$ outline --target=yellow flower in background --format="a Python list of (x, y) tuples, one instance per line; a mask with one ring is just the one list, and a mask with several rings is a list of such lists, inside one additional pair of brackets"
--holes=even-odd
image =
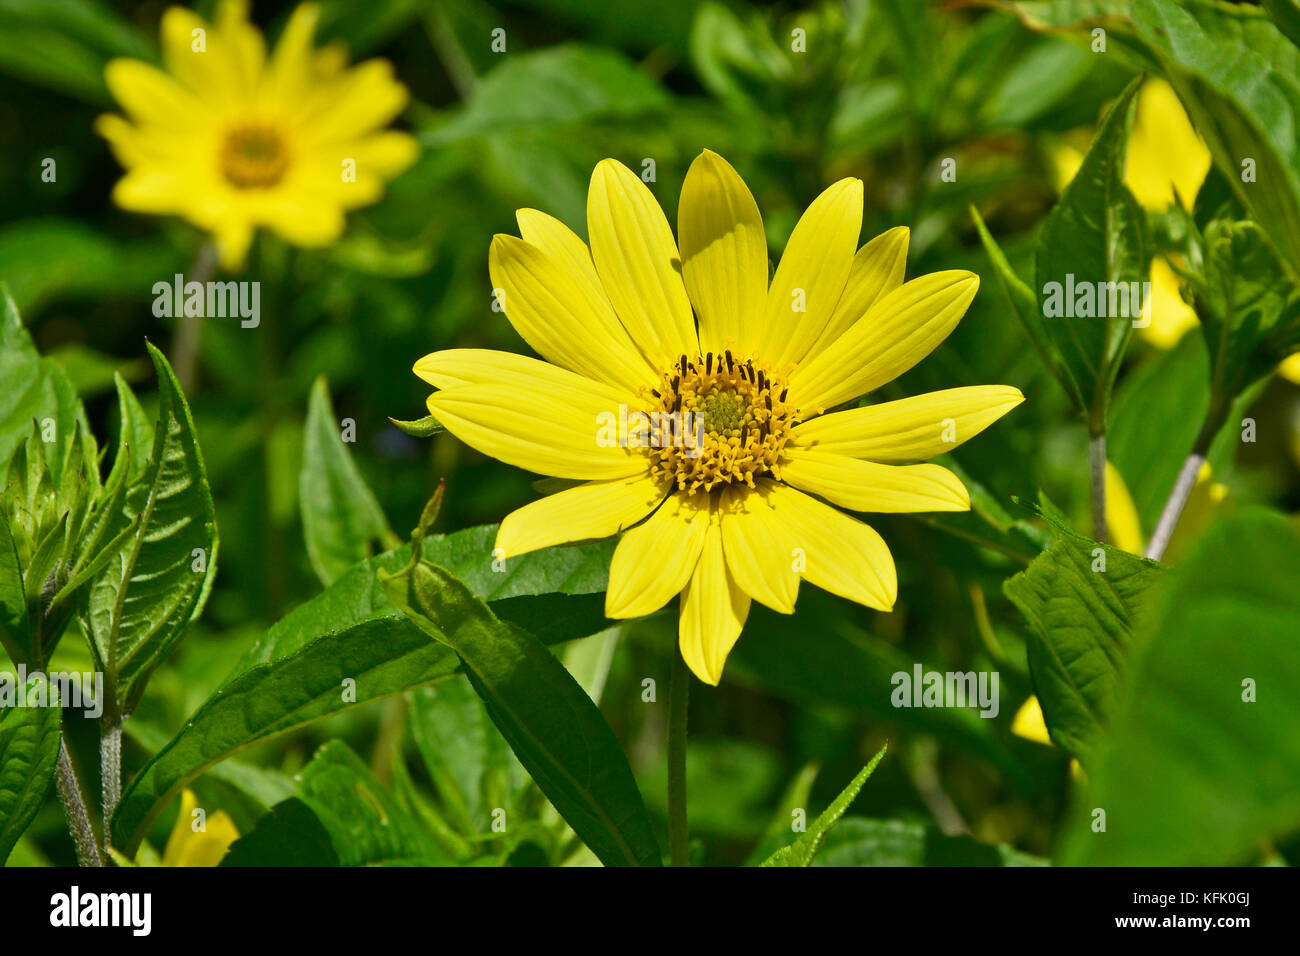
[(206, 816), (201, 830), (196, 831), (194, 812), (198, 807), (197, 798), (193, 790), (185, 789), (182, 795), (180, 813), (169, 837), (163, 855), (162, 865), (168, 867), (214, 867), (218, 865), (232, 844), (240, 835), (229, 815), (221, 810)]
[(903, 282), (909, 233), (895, 228), (856, 250), (862, 219), (862, 183), (848, 178), (825, 189), (799, 220), (769, 286), (764, 224), (750, 191), (727, 161), (707, 150), (692, 163), (681, 192), (677, 242), (654, 196), (638, 176), (615, 160), (603, 160), (592, 173), (587, 210), (590, 247), (558, 220), (529, 208), (517, 213), (522, 239), (499, 234), (489, 251), (490, 274), (508, 320), (544, 361), (509, 353), (465, 348), (432, 353), (415, 364), (415, 373), (438, 389), (428, 400), (429, 411), (455, 436), (487, 455), (530, 471), (583, 483), (525, 506), (503, 520), (495, 545), (507, 557), (563, 543), (622, 534), (611, 565), (605, 612), (612, 618), (639, 617), (658, 610), (680, 592), (679, 642), (684, 659), (701, 680), (716, 685), (754, 599), (780, 612), (792, 613), (801, 579), (869, 607), (889, 611), (896, 600), (897, 576), (889, 550), (874, 529), (834, 507), (874, 513), (967, 510), (968, 493), (954, 473), (934, 464), (904, 464), (934, 457), (973, 437), (1024, 399), (1018, 390), (1003, 385), (959, 388), (822, 415), (892, 380), (928, 355), (956, 326), (979, 286), (973, 273), (950, 270)]
[(179, 215), (215, 236), (223, 267), (239, 268), (257, 227), (266, 227), (297, 246), (321, 246), (336, 240), (343, 231), (345, 211), (377, 201), (387, 181), (413, 163), (419, 147), (411, 135), (383, 129), (406, 105), (407, 93), (386, 61), (370, 60), (349, 69), (344, 49), (335, 43), (315, 50), (313, 40), (319, 9), (307, 3), (294, 10), (273, 53), (268, 58), (262, 34), (247, 20), (247, 4), (238, 0), (222, 0), (212, 26), (186, 8), (172, 7), (162, 17), (161, 42), (165, 71), (138, 60), (115, 59), (106, 66), (105, 82), (127, 116), (102, 115), (95, 125), (127, 172), (112, 193), (116, 204), (136, 212)]

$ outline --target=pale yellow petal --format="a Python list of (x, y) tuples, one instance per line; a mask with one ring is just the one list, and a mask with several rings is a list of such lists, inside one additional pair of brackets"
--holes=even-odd
[(741, 633), (752, 602), (728, 571), (718, 510), (715, 506), (710, 516), (700, 555), (692, 576), (682, 594), (679, 624), (679, 646), (686, 664), (699, 679), (710, 685), (718, 685), (728, 655)]
[(738, 348), (743, 342), (743, 330), (752, 327), (762, 313), (767, 293), (768, 255), (762, 219), (755, 200), (739, 174), (724, 158), (706, 149), (692, 162), (683, 184), (677, 217), (686, 291), (699, 316), (701, 349), (716, 352)]
[(1152, 260), (1150, 273), (1151, 289), (1146, 312), (1142, 318), (1149, 324), (1137, 326), (1139, 334), (1147, 341), (1162, 349), (1172, 349), (1187, 331), (1198, 324), (1198, 319), (1194, 310), (1182, 297), (1179, 292), (1182, 282), (1165, 258), (1157, 257)]
[(427, 403), (430, 411), (453, 435), (488, 456), (540, 474), (573, 479), (604, 479), (628, 477), (648, 471), (648, 457), (606, 437), (605, 416), (616, 415), (621, 396), (614, 390), (571, 373), (571, 379), (563, 386), (553, 380), (541, 381), (534, 387), (495, 383), (458, 386), (433, 393)]
[(588, 231), (595, 268), (618, 316), (636, 344), (654, 367), (663, 369), (681, 354), (694, 355), (698, 350), (692, 311), (680, 273), (680, 256), (664, 213), (645, 183), (629, 169), (615, 160), (605, 159), (596, 166), (591, 179), (587, 205)]
[(611, 536), (632, 526), (647, 516), (665, 497), (666, 489), (661, 482), (653, 480), (647, 475), (637, 475), (630, 478), (591, 482), (550, 495), (512, 512), (501, 523), (496, 540), (496, 548), (507, 558), (559, 544)]
[(965, 387), (937, 391), (895, 401), (822, 415), (797, 425), (792, 433), (792, 446), (884, 463), (920, 461), (945, 453), (977, 435), (1024, 400), (1022, 393), (1012, 386), (991, 385)]
[(781, 478), (790, 485), (818, 495), (835, 504), (856, 511), (887, 513), (902, 513), (936, 511), (964, 511), (970, 508), (969, 496), (962, 482), (948, 469), (933, 464), (891, 465), (801, 449), (787, 449), (787, 459), (781, 466)]
[(721, 518), (722, 542), (729, 572), (745, 593), (755, 600), (781, 613), (793, 613), (798, 592), (799, 576), (795, 568), (797, 542), (787, 526), (780, 521), (768, 501), (771, 485), (761, 484), (757, 489), (734, 487), (727, 489), (723, 496)]
[(1036, 696), (1031, 696), (1022, 705), (1015, 714), (1011, 728), (1012, 732), (1018, 736), (1031, 741), (1051, 746), (1052, 742), (1046, 726), (1040, 704)]
[(1124, 551), (1141, 556), (1144, 552), (1144, 540), (1136, 507), (1127, 487), (1118, 470), (1108, 461), (1105, 467), (1105, 487), (1107, 526), (1110, 542)]
[(1140, 205), (1161, 212), (1174, 204), (1176, 193), (1184, 208), (1190, 210), (1211, 165), (1209, 151), (1192, 125), (1177, 95), (1167, 82), (1156, 77), (1145, 81), (1138, 95), (1135, 120), (1128, 146), (1125, 181)]
[(555, 364), (617, 387), (627, 394), (636, 395), (639, 388), (658, 382), (658, 376), (642, 356), (604, 298), (597, 295), (588, 283), (560, 260), (525, 241), (511, 236), (497, 235), (489, 252), (489, 270), (495, 288), (501, 290), (505, 314), (524, 340), (542, 356)]
[(925, 275), (912, 280), (883, 296), (841, 337), (795, 370), (790, 380), (790, 399), (805, 415), (817, 409), (824, 410), (868, 392), (896, 378), (927, 356), (955, 328), (978, 289), (979, 277), (970, 272), (955, 270)]
[(706, 495), (693, 499), (681, 494), (670, 495), (648, 520), (625, 533), (617, 546), (611, 563), (605, 609), (606, 617), (627, 618), (643, 616), (658, 610), (685, 587), (694, 571), (702, 549), (709, 520), (709, 506)]
[(823, 333), (834, 314), (849, 277), (861, 228), (863, 187), (859, 179), (844, 179), (825, 189), (804, 212), (791, 235), (772, 280), (762, 323), (746, 333), (763, 362), (778, 370), (803, 360)]
[(866, 314), (872, 305), (886, 294), (901, 286), (904, 280), (910, 233), (909, 228), (900, 226), (889, 230), (874, 238), (860, 249), (854, 257), (844, 291), (829, 322), (804, 359), (809, 358), (828, 346)]
[(878, 533), (866, 524), (789, 486), (773, 482), (759, 482), (768, 488), (768, 501), (780, 523), (785, 526), (797, 552), (792, 557), (793, 565), (807, 581), (819, 588), (874, 609), (890, 611), (897, 597), (897, 574), (891, 554)]

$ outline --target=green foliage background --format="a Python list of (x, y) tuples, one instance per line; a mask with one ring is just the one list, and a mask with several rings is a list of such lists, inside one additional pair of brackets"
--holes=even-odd
[[(523, 560), (504, 586), (491, 576), (491, 532), (480, 528), (534, 498), (530, 478), (443, 436), (413, 439), (388, 423), (421, 417), (427, 387), (408, 370), (420, 355), (455, 345), (527, 350), (502, 316), (491, 309), (486, 250), (494, 232), (514, 232), (514, 209), (533, 205), (585, 232), (585, 193), (592, 166), (608, 155), (638, 170), (654, 159), (653, 190), (673, 223), (685, 168), (703, 147), (727, 156), (757, 197), (776, 257), (801, 211), (830, 181), (858, 175), (866, 185), (864, 239), (899, 224), (912, 228), (908, 274), (970, 268), (985, 278), (977, 299), (953, 335), (925, 362), (872, 397), (890, 399), (941, 388), (1005, 382), (1028, 401), (947, 459), (971, 487), (974, 512), (962, 515), (871, 518), (897, 558), (900, 591), (894, 614), (877, 614), (806, 587), (792, 619), (755, 608), (718, 689), (694, 686), (688, 786), (693, 853), (700, 862), (759, 862), (793, 841), (792, 810), (813, 819), (888, 741), (888, 751), (816, 860), (834, 864), (1300, 862), (1300, 391), (1239, 331), (1243, 306), (1213, 297), (1226, 274), (1293, 296), (1300, 247), (1300, 52), (1289, 32), (1295, 6), (1281, 1), (1280, 30), (1255, 5), (1138, 1), (951, 4), (942, 10), (911, 0), (793, 6), (607, 0), (324, 0), (321, 38), (343, 38), (354, 57), (386, 56), (414, 97), (401, 122), (421, 138), (423, 155), (378, 204), (353, 215), (345, 239), (323, 251), (297, 250), (260, 236), (245, 276), (264, 281), (261, 327), (206, 320), (193, 379), (183, 384), (220, 536), (219, 564), (201, 617), (151, 636), (162, 652), (127, 723), (115, 846), (161, 848), (176, 816), (174, 794), (193, 773), (202, 806), (224, 809), (244, 836), (229, 862), (585, 863), (665, 848), (665, 721), (675, 615), (607, 629), (600, 612), (609, 545), (581, 545)], [(110, 453), (132, 425), (134, 392), (148, 434), (160, 410), (177, 415), (167, 371), (149, 361), (146, 340), (174, 359), (173, 321), (153, 317), (152, 284), (188, 270), (203, 238), (185, 224), (124, 213), (108, 200), (120, 170), (90, 124), (114, 106), (100, 77), (112, 55), (156, 59), (156, 23), (164, 5), (52, 0), (0, 1), (0, 272), (37, 350), (64, 374), (84, 405), (84, 423)], [(1165, 353), (1137, 340), (1099, 344), (1103, 374), (1087, 388), (1061, 387), (1063, 376), (1097, 377), (1086, 356), (1062, 356), (1050, 330), (1027, 329), (1037, 266), (1078, 263), (1118, 241), (1127, 256), (1206, 237), (1204, 320), (1228, 345), (1192, 333)], [(1094, 126), (1142, 69), (1170, 78), (1216, 158), (1190, 218), (1150, 221), (1126, 205), (1106, 221), (1121, 224), (1090, 241), (1068, 217), (1116, 201), (1101, 154), (1058, 207), (1051, 154), (1071, 130)], [(1149, 534), (1208, 408), (1233, 405), (1227, 427), (1208, 452), (1230, 507), (1182, 541), (1168, 572), (1111, 548), (1103, 586), (1091, 570), (1087, 441), (1100, 394), (1111, 454)], [(0, 819), (0, 853), (17, 840), (10, 864), (75, 860), (58, 799), (26, 797), (32, 778), (50, 774), (48, 720), (6, 714), (0, 724), (0, 812), (33, 819), (21, 840)], [(890, 705), (891, 674), (926, 669), (1001, 673), (1001, 713)], [(592, 753), (531, 752), (500, 713), (550, 681), (574, 711), (562, 721), (541, 701), (529, 728), (557, 736), (587, 725)], [(445, 479), (445, 497), (423, 551), (434, 576), (379, 584), (404, 570), (425, 503)], [(1010, 732), (1015, 709), (1036, 691), (1057, 747)], [(28, 372), (26, 345), (7, 337), (0, 414)], [(91, 653), (73, 621), (51, 669), (91, 670)], [(95, 779), (94, 728), (65, 714), (64, 737)], [(0, 417), (5, 462), (30, 431), (32, 412)], [(555, 782), (571, 762), (614, 768), (588, 788)], [(1262, 90), (1218, 63), (1252, 56), (1266, 72)], [(256, 3), (253, 18), (274, 36), (291, 6)], [(336, 699), (340, 676), (356, 675), (363, 706), (345, 707)], [(1242, 370), (1230, 394), (1210, 390), (1212, 369)], [(1257, 186), (1234, 175), (1241, 155), (1260, 162)], [(1215, 246), (1213, 222), (1251, 220)], [(1106, 835), (1091, 832), (1090, 808), (1109, 807)], [(556, 650), (576, 686), (537, 656)], [(1259, 682), (1259, 701), (1241, 703), (1241, 679)], [(1089, 48), (1093, 27), (1108, 29), (1108, 52)], [(356, 443), (338, 442), (338, 420), (353, 419)], [(1257, 441), (1243, 443), (1237, 421), (1257, 421)], [(816, 841), (781, 852), (807, 864)], [(790, 51), (791, 30), (806, 30), (807, 53)], [(57, 160), (57, 182), (39, 178), (44, 158)], [(491, 51), (491, 31), (504, 28), (507, 53)], [(494, 833), (493, 809), (504, 808), (511, 825)], [(1120, 151), (1127, 123), (1100, 145)], [(941, 163), (956, 159), (957, 180), (946, 182)], [(533, 662), (525, 677), (502, 654)], [(599, 709), (569, 695), (581, 684)]]

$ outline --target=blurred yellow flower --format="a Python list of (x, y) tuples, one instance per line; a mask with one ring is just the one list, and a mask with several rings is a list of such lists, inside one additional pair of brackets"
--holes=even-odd
[(377, 201), (387, 181), (413, 163), (419, 151), (415, 139), (404, 133), (383, 129), (406, 105), (407, 93), (386, 61), (371, 60), (348, 69), (344, 49), (335, 43), (316, 51), (312, 44), (319, 11), (315, 4), (303, 4), (294, 11), (269, 59), (262, 34), (247, 20), (247, 4), (241, 0), (222, 0), (212, 26), (186, 8), (170, 7), (162, 17), (161, 36), (165, 72), (139, 60), (115, 59), (106, 66), (105, 82), (127, 116), (101, 115), (95, 125), (127, 172), (112, 192), (115, 203), (136, 212), (180, 215), (215, 236), (223, 267), (239, 268), (257, 227), (267, 227), (294, 245), (319, 246), (332, 242), (343, 232), (345, 211)]
[(761, 214), (748, 188), (724, 158), (705, 150), (688, 170), (679, 204), (678, 244), (658, 203), (641, 178), (615, 160), (602, 161), (592, 174), (587, 211), (590, 248), (560, 221), (532, 209), (517, 213), (522, 239), (499, 234), (489, 252), (490, 276), (508, 320), (546, 361), (474, 348), (436, 352), (417, 361), (414, 372), (436, 387), (428, 409), (450, 432), (485, 454), (533, 472), (586, 482), (525, 506), (503, 520), (496, 542), (499, 555), (511, 556), (566, 542), (623, 534), (610, 569), (605, 613), (615, 619), (654, 613), (680, 592), (679, 644), (687, 664), (701, 680), (716, 685), (754, 599), (784, 614), (793, 611), (800, 579), (872, 608), (890, 610), (896, 598), (896, 572), (888, 547), (872, 528), (834, 507), (871, 512), (955, 511), (969, 508), (968, 492), (954, 473), (935, 464), (903, 464), (932, 458), (973, 437), (1024, 399), (1017, 389), (1002, 385), (959, 388), (822, 415), (896, 378), (930, 353), (954, 329), (977, 290), (978, 276), (958, 270), (903, 281), (909, 232), (896, 227), (855, 251), (862, 221), (862, 183), (848, 178), (826, 188), (799, 220), (769, 285), (768, 254)]
[(206, 816), (201, 829), (195, 830), (196, 822), (194, 811), (198, 808), (197, 797), (191, 789), (184, 789), (182, 796), (180, 812), (165, 848), (162, 865), (168, 867), (216, 867), (232, 844), (240, 835), (231, 818), (222, 809)]

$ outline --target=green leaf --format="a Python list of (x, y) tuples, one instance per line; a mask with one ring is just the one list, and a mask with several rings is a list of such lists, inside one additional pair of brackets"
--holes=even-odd
[[(84, 410), (70, 381), (57, 363), (38, 354), (20, 318), (16, 304), (5, 287), (0, 285), (4, 306), (0, 327), (0, 392), (0, 474), (4, 471), (18, 446), (26, 441), (31, 433), (33, 420), (42, 423), (47, 419), (54, 421), (56, 440), (47, 447), (47, 463), (54, 469), (60, 467), (64, 459), (64, 450), (79, 426), (88, 431)], [(57, 483), (60, 477), (56, 470), (51, 478)]]
[(214, 509), (190, 412), (169, 364), (160, 351), (148, 345), (158, 374), (160, 407), (149, 465), (139, 480), (128, 489), (110, 537), (135, 522), (135, 529), (115, 559), (92, 581), (81, 601), (82, 625), (105, 676), (107, 706), (125, 714), (134, 708), (154, 667), (168, 655), (192, 618), (200, 612), (215, 573), (218, 542)]
[(290, 866), (335, 867), (341, 865), (331, 834), (310, 807), (299, 798), (290, 798), (278, 804), (258, 820), (253, 829), (233, 843), (218, 865), (224, 867)]
[(1047, 860), (1019, 852), (1005, 845), (990, 845), (966, 836), (947, 836), (936, 828), (898, 820), (883, 820), (849, 817), (831, 832), (813, 865), (839, 867), (871, 867), (970, 866), (985, 867), (1050, 865)]
[(488, 713), (538, 786), (577, 834), (605, 865), (661, 865), (660, 853), (640, 793), (617, 738), (589, 697), (542, 643), (525, 632), (501, 622), (465, 585), (440, 568), (418, 561), (408, 569), (383, 581), (388, 594), (427, 635), (451, 647), (463, 661), (471, 683), (486, 705)]
[(1051, 738), (1090, 768), (1119, 693), (1124, 665), (1131, 651), (1134, 619), (1149, 587), (1161, 572), (1160, 565), (1080, 536), (1058, 523), (1056, 541), (1026, 569), (1004, 583), (1004, 591), (1030, 624), (1028, 653), (1031, 676)]
[[(1300, 142), (1296, 141), (1300, 120), (1300, 52), (1258, 7), (1234, 6), (1203, 1), (1176, 3), (1166, 0), (1136, 0), (1132, 13), (1140, 34), (1182, 100), (1229, 186), (1274, 242), (1293, 277), (1300, 276)], [(1254, 181), (1243, 182), (1243, 161), (1255, 160)]]
[(1276, 25), (1295, 45), (1300, 45), (1300, 3), (1295, 0), (1261, 0), (1262, 6), (1266, 9)]
[(339, 422), (331, 404), (326, 380), (323, 375), (317, 378), (312, 390), (304, 433), (303, 459), (299, 482), (301, 516), (308, 555), (320, 581), (327, 586), (356, 563), (375, 554), (372, 543), (379, 541), (391, 548), (398, 543), (379, 504), (366, 484), (342, 439)]
[(985, 250), (993, 265), (998, 284), (1043, 364), (1057, 380), (1078, 409), (1086, 406), (1083, 387), (1074, 377), (1047, 325), (1035, 293), (1016, 273), (990, 233), (976, 208), (971, 205), (970, 212)]
[(8, 517), (0, 514), (0, 645), (13, 662), (27, 664), (39, 660), (39, 649), (32, 647), (31, 631), (22, 570), (10, 529)]
[(535, 52), (518, 53), (502, 58), (500, 64), (483, 78), (463, 111), (455, 118), (423, 137), (428, 145), (440, 145), (468, 136), (587, 123), (599, 120), (641, 117), (667, 108), (671, 101), (659, 83), (616, 50), (562, 44)]
[[(61, 739), (61, 709), (53, 700), (50, 706), (16, 706), (12, 701), (0, 706), (0, 866), (4, 863), (10, 852), (39, 810), (53, 780)], [(0, 680), (7, 693), (18, 694), (14, 675), (4, 675)], [(27, 679), (27, 687), (33, 688), (45, 678), (34, 677)], [(44, 693), (54, 694), (46, 684)]]
[(887, 743), (817, 818), (803, 835), (793, 843), (780, 849), (763, 862), (762, 866), (805, 867), (810, 865), (830, 830), (846, 812), (887, 751)]
[(405, 434), (420, 438), (430, 437), (444, 431), (443, 427), (434, 416), (430, 415), (417, 420), (407, 421), (390, 418), (391, 423)]
[(1211, 414), (1219, 418), (1209, 423), (1216, 431), (1231, 401), (1251, 384), (1269, 373), (1300, 339), (1300, 301), (1295, 283), (1286, 275), (1259, 227), (1252, 222), (1214, 222), (1206, 229), (1203, 274), (1192, 279), (1195, 306), (1210, 356)]
[[(1113, 716), (1105, 748), (1063, 847), (1063, 862), (1099, 866), (1148, 865), (1152, 866), (1231, 865), (1249, 862), (1263, 843), (1297, 831), (1300, 820), (1300, 700), (1294, 689), (1300, 686), (1300, 600), (1291, 571), (1300, 566), (1300, 533), (1283, 515), (1248, 508), (1214, 525), (1153, 593), (1152, 608), (1138, 634), (1126, 691)], [(1106, 811), (1105, 832), (1093, 832), (1093, 808)]]
[[(300, 849), (292, 848), (290, 860), (277, 862), (270, 858), (273, 850), (282, 849), (286, 817), (296, 831), (313, 829), (296, 804), (305, 806), (327, 834), (334, 855), (341, 866), (388, 865), (437, 865), (451, 862), (388, 789), (380, 785), (365, 764), (341, 741), (331, 741), (322, 746), (299, 774), (296, 795), (290, 802), (295, 805), (275, 817), (263, 828), (260, 823), (245, 840), (237, 841), (230, 851), (234, 859), (224, 865), (247, 865), (248, 856), (256, 852), (259, 865), (302, 865)], [(322, 856), (317, 835), (306, 842), (312, 856)]]
[[(1149, 256), (1145, 214), (1124, 183), (1127, 138), (1139, 79), (1132, 81), (1106, 114), (1079, 170), (1042, 226), (1037, 243), (1036, 274), (1043, 330), (1052, 341), (1062, 361), (1058, 376), (1078, 389), (1066, 388), (1094, 433), (1104, 430), (1106, 410), (1112, 386), (1138, 310), (1128, 294), (1149, 280)], [(1095, 293), (1090, 316), (1080, 315), (1087, 305), (1069, 301), (1073, 289), (1089, 289)], [(1128, 303), (1126, 309), (1112, 292), (1123, 292)]]
[[(210, 766), (252, 744), (350, 708), (447, 677), (461, 666), (453, 651), (429, 639), (389, 601), (376, 579), (379, 571), (397, 571), (410, 562), (409, 547), (359, 563), (324, 592), (279, 620), (243, 658), (219, 689), (195, 712), (183, 729), (140, 770), (125, 789), (113, 822), (115, 844), (133, 853), (160, 808), (188, 782)], [(603, 602), (612, 542), (549, 549), (498, 563), (492, 555), (495, 525), (424, 539), (424, 557), (448, 568), (491, 605), (497, 616), (527, 628), (547, 643), (584, 636), (605, 628)]]

